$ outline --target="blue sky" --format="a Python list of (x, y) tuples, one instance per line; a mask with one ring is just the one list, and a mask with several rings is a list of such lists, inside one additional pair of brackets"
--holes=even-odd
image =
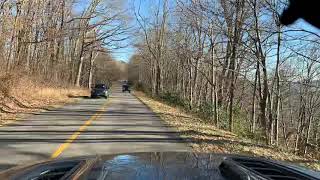
[[(139, 3), (141, 3), (140, 8), (140, 12), (144, 17), (148, 17), (159, 1), (161, 2), (161, 0), (128, 0), (124, 0), (126, 4), (124, 8), (126, 9), (132, 18), (131, 24), (129, 25), (133, 27), (130, 33), (135, 33), (139, 27), (135, 19), (134, 12), (134, 10), (137, 10), (139, 6)], [(127, 62), (129, 61), (131, 56), (136, 52), (136, 50), (133, 46), (133, 44), (137, 41), (137, 37), (133, 35), (132, 37), (125, 42), (125, 44), (128, 44), (128, 47), (113, 51), (113, 57), (117, 60), (119, 60)]]
[[(117, 60), (126, 62), (130, 62), (129, 61), (132, 55), (134, 55), (135, 51), (137, 51), (133, 47), (134, 40), (131, 36), (129, 39), (125, 40), (124, 45), (125, 43), (126, 47), (119, 49), (113, 51), (112, 55), (116, 61)], [(123, 8), (128, 12), (132, 19), (131, 20), (129, 26), (132, 27), (131, 31), (134, 31), (134, 29), (136, 26), (134, 19), (134, 16), (132, 8), (133, 8), (132, 4), (134, 0), (123, 0), (124, 2), (125, 3)]]

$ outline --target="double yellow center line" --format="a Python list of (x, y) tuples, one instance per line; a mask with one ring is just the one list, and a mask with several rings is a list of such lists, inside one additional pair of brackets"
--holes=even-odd
[(97, 113), (96, 113), (92, 116), (75, 132), (62, 144), (61, 144), (51, 156), (51, 158), (57, 158), (62, 152), (68, 148), (73, 141), (77, 139), (77, 138), (81, 133), (81, 132), (85, 131), (86, 128), (95, 120), (105, 111), (106, 107), (110, 104), (110, 100), (109, 100), (105, 103), (104, 103)]

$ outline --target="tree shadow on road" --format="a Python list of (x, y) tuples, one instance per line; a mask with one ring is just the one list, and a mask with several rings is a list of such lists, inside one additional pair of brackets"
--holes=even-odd
[[(135, 142), (162, 142), (185, 143), (187, 142), (192, 143), (203, 143), (220, 145), (229, 144), (239, 144), (244, 146), (261, 147), (266, 148), (270, 148), (270, 147), (259, 145), (253, 143), (240, 141), (231, 139), (225, 139), (224, 136), (202, 133), (193, 130), (180, 132), (167, 130), (161, 131), (141, 131), (133, 130), (135, 131), (123, 130), (84, 130), (86, 131), (81, 131), (81, 135), (72, 143), (90, 143), (88, 144), (96, 143)], [(36, 142), (55, 143), (62, 143), (68, 140), (69, 136), (75, 133), (75, 131), (61, 130), (0, 130), (0, 142), (15, 143), (27, 142), (30, 143)], [(194, 135), (203, 135), (211, 137), (215, 137), (217, 139), (207, 139), (195, 137), (180, 137), (183, 135), (191, 133)], [(66, 135), (65, 138), (56, 138), (57, 135)], [(10, 136), (17, 137), (21, 138), (11, 138)], [(37, 138), (39, 137), (49, 137), (47, 138)], [(136, 137), (138, 136), (147, 136), (145, 137)], [(11, 135), (8, 137), (3, 135)], [(119, 137), (111, 137), (113, 136), (121, 136)], [(160, 136), (158, 137), (152, 137), (154, 136)]]
[(1, 164), (0, 162), (0, 171), (3, 171), (11, 168), (17, 166), (16, 164), (7, 164), (3, 163)]

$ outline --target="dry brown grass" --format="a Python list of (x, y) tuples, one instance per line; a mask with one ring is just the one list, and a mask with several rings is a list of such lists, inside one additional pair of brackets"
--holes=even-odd
[(268, 158), (277, 160), (288, 161), (310, 167), (314, 169), (320, 170), (320, 165), (319, 160), (308, 158), (298, 156), (291, 153), (282, 151), (274, 147), (265, 146), (254, 143), (249, 140), (241, 138), (236, 135), (226, 131), (215, 128), (212, 124), (185, 112), (179, 108), (173, 107), (162, 102), (153, 99), (147, 96), (141, 92), (135, 92), (135, 94), (138, 98), (152, 109), (156, 113), (168, 124), (176, 128), (180, 132), (181, 136), (187, 140), (195, 152), (227, 153), (248, 155)]
[(88, 90), (79, 88), (69, 87), (58, 87), (43, 83), (31, 78), (17, 74), (13, 75), (0, 75), (0, 125), (12, 122), (13, 121), (27, 113), (34, 112), (72, 102), (77, 99), (71, 97), (83, 96), (87, 96), (89, 94)]

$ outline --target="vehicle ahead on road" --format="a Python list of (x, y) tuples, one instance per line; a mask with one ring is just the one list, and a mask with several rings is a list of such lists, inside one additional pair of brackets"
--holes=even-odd
[(130, 87), (130, 85), (128, 84), (123, 84), (122, 87), (122, 92), (129, 92), (130, 93), (131, 92)]
[(108, 89), (107, 85), (103, 84), (97, 84), (91, 91), (91, 98), (95, 98), (100, 97), (108, 98), (109, 96), (109, 87)]
[(39, 180), (58, 179), (88, 179), (93, 180), (97, 179), (101, 180), (105, 179), (118, 180), (136, 180), (141, 179), (145, 180), (154, 179), (201, 179), (232, 180), (236, 179), (245, 180), (251, 179), (256, 180), (297, 180), (301, 179), (306, 180), (314, 180), (320, 178), (317, 172), (299, 167), (265, 159), (233, 155), (212, 154), (208, 154), (185, 152), (150, 152), (148, 153), (140, 153), (113, 155), (85, 157), (50, 161), (44, 162), (29, 166), (17, 167), (0, 173), (0, 179), (35, 179)]

